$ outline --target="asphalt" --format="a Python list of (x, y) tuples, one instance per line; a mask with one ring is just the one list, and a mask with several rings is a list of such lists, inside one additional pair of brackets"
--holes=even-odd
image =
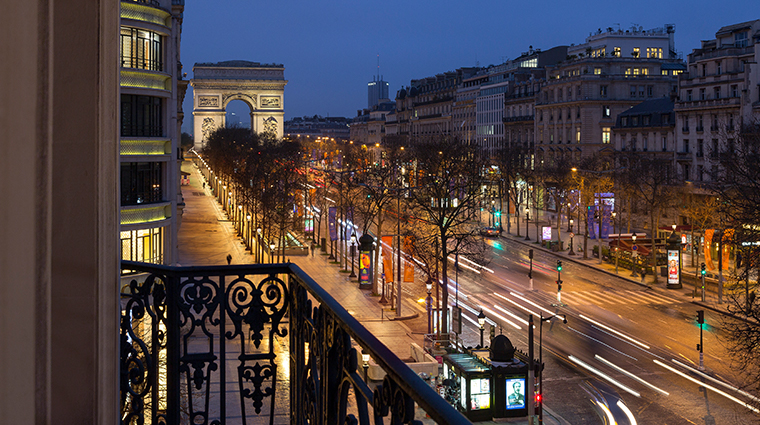
[[(529, 230), (530, 241), (525, 241), (525, 233), (526, 227), (524, 218), (520, 217), (520, 238), (516, 234), (516, 218), (510, 217), (511, 221), (510, 232), (502, 231), (500, 238), (505, 239), (532, 249), (539, 250), (555, 256), (563, 261), (568, 261), (630, 282), (644, 287), (661, 289), (677, 296), (694, 304), (721, 314), (730, 315), (740, 320), (745, 320), (744, 318), (731, 315), (727, 309), (727, 299), (725, 289), (723, 299), (719, 300), (717, 292), (717, 279), (709, 276), (706, 281), (705, 301), (701, 301), (701, 293), (689, 279), (683, 283), (682, 288), (674, 289), (667, 288), (665, 277), (659, 276), (658, 283), (654, 284), (654, 277), (650, 274), (644, 277), (631, 277), (631, 270), (619, 266), (617, 271), (614, 263), (606, 262), (600, 263), (597, 257), (592, 256), (593, 247), (597, 245), (597, 240), (588, 239), (588, 258), (583, 259), (583, 253), (580, 249), (575, 251), (575, 255), (569, 255), (570, 232), (566, 231), (565, 220), (558, 230), (556, 226), (556, 219), (552, 217), (552, 232), (553, 240), (557, 240), (557, 233), (561, 233), (561, 239), (566, 248), (561, 251), (554, 251), (536, 243), (536, 234), (535, 220), (531, 220)], [(682, 275), (694, 276), (698, 273), (697, 268), (691, 266), (691, 255), (683, 254), (682, 260), (683, 264)], [(583, 239), (582, 235), (575, 234), (574, 245), (577, 247), (582, 244)], [(548, 225), (546, 217), (539, 219), (539, 226)], [(724, 285), (729, 274), (727, 269), (724, 273)], [(695, 263), (699, 263), (695, 258)]]
[[(395, 311), (378, 302), (380, 298), (372, 295), (369, 290), (359, 289), (355, 279), (348, 278), (348, 273), (342, 272), (337, 264), (332, 264), (326, 255), (315, 249), (313, 255), (288, 257), (289, 261), (299, 266), (327, 291), (397, 356), (403, 360), (411, 356), (410, 346), (413, 342), (423, 347), (427, 325), (426, 313), (422, 305), (405, 299), (402, 306), (403, 316), (397, 317)], [(198, 168), (190, 161), (182, 161), (182, 170), (190, 173), (189, 184), (181, 187), (185, 205), (178, 232), (178, 264), (185, 266), (198, 266), (226, 264), (228, 254), (232, 257), (231, 264), (254, 264), (255, 258), (246, 249), (242, 240), (210, 190)], [(571, 423), (554, 413), (550, 407), (544, 406), (544, 423), (566, 425)], [(527, 418), (502, 419), (498, 423), (529, 424)], [(416, 417), (427, 423), (433, 423), (419, 410)]]

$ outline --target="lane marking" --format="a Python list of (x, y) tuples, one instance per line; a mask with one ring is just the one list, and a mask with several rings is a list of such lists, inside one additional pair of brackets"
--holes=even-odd
[(756, 413), (760, 413), (760, 410), (743, 401), (742, 401), (735, 397), (726, 393), (725, 392), (710, 385), (702, 382), (666, 364), (655, 359), (654, 363), (684, 378), (693, 382), (698, 385), (711, 390), (717, 394), (722, 395), (730, 400), (735, 402), (743, 406)]
[(712, 377), (698, 370), (692, 368), (687, 365), (680, 362), (674, 359), (671, 359), (674, 363), (682, 367), (703, 377), (727, 388), (737, 392), (751, 399), (756, 402), (760, 403), (760, 399), (738, 388), (734, 387), (729, 384)]
[[(529, 326), (529, 322), (513, 313), (498, 305), (494, 304), (494, 308), (495, 308), (511, 316), (526, 326)], [(533, 327), (535, 328), (535, 323)]]
[(584, 319), (600, 327), (618, 335), (634, 343), (647, 349), (652, 349), (648, 345), (641, 342), (620, 332), (600, 323), (581, 314), (579, 317)]
[(523, 329), (518, 325), (506, 318), (502, 316), (493, 310), (487, 307), (483, 306), (481, 306), (483, 310), (487, 311), (492, 315), (502, 320), (512, 326), (518, 330), (519, 330)]
[(552, 315), (556, 313), (552, 311), (542, 307), (535, 303), (529, 300), (520, 294), (512, 291), (510, 291), (510, 295), (511, 295), (535, 307), (546, 312), (550, 315)]
[(617, 386), (623, 390), (639, 398), (641, 397), (639, 393), (623, 384), (611, 377), (571, 355), (567, 357), (572, 361), (586, 369), (596, 374), (602, 378), (613, 384)]
[(666, 396), (670, 395), (669, 393), (659, 388), (630, 372), (615, 364), (603, 358), (596, 353), (594, 357), (611, 367), (628, 376), (633, 379), (658, 392)]
[(569, 326), (567, 326), (567, 328), (594, 341), (600, 344), (605, 346), (610, 349), (635, 361), (639, 361), (637, 359), (601, 341), (588, 335), (573, 328)]

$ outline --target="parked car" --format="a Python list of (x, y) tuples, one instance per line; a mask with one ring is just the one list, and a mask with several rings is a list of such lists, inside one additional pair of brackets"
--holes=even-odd
[(483, 236), (495, 237), (500, 235), (500, 230), (496, 228), (492, 227), (485, 227), (480, 229), (480, 234)]

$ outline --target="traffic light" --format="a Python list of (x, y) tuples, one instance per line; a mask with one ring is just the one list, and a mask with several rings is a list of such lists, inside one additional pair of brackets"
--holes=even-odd
[(561, 291), (562, 289), (562, 281), (560, 280), (557, 281), (558, 291)]
[(534, 408), (537, 415), (542, 409), (542, 404), (543, 398), (541, 393), (537, 392), (536, 392), (534, 396)]
[(533, 259), (534, 251), (533, 249), (529, 249), (529, 259)]
[(561, 260), (557, 260), (557, 271), (560, 272), (562, 271), (562, 262)]
[(701, 325), (704, 324), (704, 310), (697, 310), (697, 323)]
[(495, 337), (495, 329), (496, 327), (492, 325), (491, 327), (490, 325), (490, 333), (489, 331), (490, 336), (490, 340), (493, 340)]
[(704, 277), (706, 274), (706, 267), (705, 263), (701, 263), (701, 267), (700, 272), (702, 277)]

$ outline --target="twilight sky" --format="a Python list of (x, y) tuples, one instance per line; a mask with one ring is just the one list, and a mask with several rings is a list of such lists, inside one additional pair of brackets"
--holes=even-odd
[[(704, 39), (710, 39), (721, 26), (760, 18), (756, 0), (738, 0), (727, 4), (713, 0), (672, 1), (640, 0), (633, 2), (599, 0), (575, 2), (557, 1), (480, 0), (458, 1), (387, 0), (383, 1), (349, 0), (282, 0), (270, 1), (234, 0), (186, 0), (181, 47), (181, 60), (190, 79), (193, 63), (244, 60), (265, 63), (282, 63), (285, 67), (285, 118), (313, 115), (354, 117), (357, 110), (367, 106), (367, 84), (377, 73), (377, 55), (380, 54), (380, 72), (389, 84), (389, 94), (392, 100), (397, 90), (411, 81), (465, 66), (497, 64), (518, 56), (531, 46), (545, 50), (558, 45), (582, 44), (590, 32), (608, 27), (628, 29), (634, 24), (650, 29), (672, 23), (676, 25), (675, 44), (684, 57)], [(192, 91), (190, 87), (183, 105), (186, 117), (182, 130), (192, 133)], [(233, 101), (227, 109), (248, 121), (248, 108), (240, 101)]]

